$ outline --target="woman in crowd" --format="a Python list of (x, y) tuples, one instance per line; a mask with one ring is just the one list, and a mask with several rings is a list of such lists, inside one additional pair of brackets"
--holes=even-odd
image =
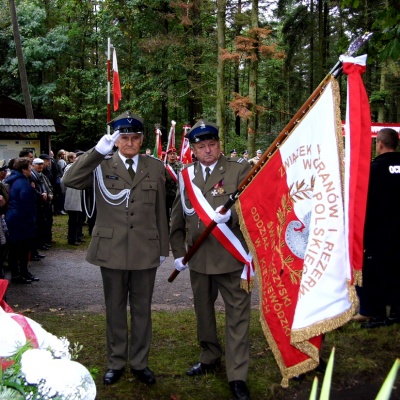
[(29, 257), (31, 245), (36, 233), (36, 201), (35, 192), (29, 181), (31, 173), (31, 166), (29, 158), (16, 158), (13, 164), (13, 169), (10, 176), (5, 180), (9, 187), (9, 202), (8, 209), (6, 213), (6, 221), (8, 229), (8, 234), (7, 239), (9, 246), (9, 250), (8, 263), (11, 270), (11, 282), (19, 284), (29, 284), (33, 281), (38, 281), (39, 279), (33, 276), (28, 270)]

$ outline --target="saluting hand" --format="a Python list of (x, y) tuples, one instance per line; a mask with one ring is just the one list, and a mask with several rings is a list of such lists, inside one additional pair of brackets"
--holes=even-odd
[(107, 134), (102, 137), (94, 148), (100, 153), (104, 155), (106, 155), (112, 151), (115, 144), (120, 134), (119, 130), (117, 130), (112, 134)]

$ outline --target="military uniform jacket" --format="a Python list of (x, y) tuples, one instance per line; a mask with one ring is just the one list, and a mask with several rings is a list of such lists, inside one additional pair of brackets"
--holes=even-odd
[(100, 163), (102, 172), (103, 180), (105, 186), (111, 194), (118, 194), (124, 189), (130, 189), (129, 200), (117, 201), (118, 205), (108, 203), (100, 192), (97, 181), (95, 187), (95, 196), (97, 215), (86, 260), (93, 264), (114, 269), (125, 270), (142, 270), (160, 266), (160, 256), (168, 256), (169, 250), (165, 198), (165, 168), (163, 163), (150, 157), (140, 156), (134, 180), (132, 181), (128, 172), (117, 152), (111, 158), (107, 159), (93, 148), (78, 158), (64, 175), (63, 182), (66, 186), (81, 190), (93, 188), (93, 171)]
[[(204, 196), (213, 209), (225, 204), (230, 194), (234, 193), (240, 184), (250, 171), (250, 165), (242, 159), (227, 159), (221, 155), (212, 173), (205, 184), (201, 166), (199, 162), (193, 163), (195, 176), (192, 182), (201, 189)], [(244, 265), (228, 252), (211, 233), (191, 258), (189, 262), (190, 268), (197, 272), (207, 274), (223, 274), (243, 269)], [(170, 241), (173, 254), (175, 258), (183, 257), (186, 253), (185, 242), (190, 248), (202, 234), (206, 227), (199, 219), (197, 214), (184, 216), (179, 189), (172, 208), (171, 220)], [(246, 251), (248, 251), (244, 238), (240, 229), (238, 216), (234, 207), (231, 208), (232, 215), (227, 225), (242, 244)], [(193, 208), (190, 202), (185, 189), (184, 194), (186, 207)]]

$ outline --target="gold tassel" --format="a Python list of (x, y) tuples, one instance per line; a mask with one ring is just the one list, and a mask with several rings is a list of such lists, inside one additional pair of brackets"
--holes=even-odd
[(247, 279), (241, 279), (240, 286), (241, 289), (245, 290), (248, 294), (253, 290), (254, 286), (254, 277), (251, 277), (249, 282)]

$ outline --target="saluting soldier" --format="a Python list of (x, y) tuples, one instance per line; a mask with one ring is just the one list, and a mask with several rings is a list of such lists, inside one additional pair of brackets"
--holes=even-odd
[[(199, 361), (185, 373), (191, 377), (214, 371), (220, 364), (222, 352), (217, 336), (214, 304), (219, 290), (225, 302), (226, 332), (226, 343), (225, 347), (226, 369), (230, 388), (235, 399), (249, 399), (250, 395), (246, 384), (249, 361), (249, 342), (250, 294), (241, 287), (241, 276), (250, 257), (239, 224), (238, 216), (234, 208), (223, 215), (218, 212), (250, 171), (250, 165), (242, 159), (229, 159), (222, 155), (219, 140), (219, 128), (211, 122), (200, 121), (186, 134), (197, 161), (181, 171), (179, 182), (180, 194), (176, 198), (172, 208), (170, 242), (175, 260), (175, 268), (181, 272), (190, 265), (190, 277), (194, 298), (194, 304), (197, 322), (197, 337), (202, 349)], [(186, 265), (181, 262), (187, 251), (186, 244), (190, 248), (203, 232), (213, 218), (218, 224)], [(218, 238), (213, 234), (223, 231), (223, 238)]]
[[(151, 311), (151, 303), (157, 267), (168, 254), (169, 249), (165, 199), (165, 168), (162, 162), (154, 158), (138, 155), (143, 141), (143, 119), (128, 110), (110, 123), (115, 133), (103, 136), (95, 147), (80, 156), (65, 174), (63, 178), (65, 185), (79, 190), (93, 188), (93, 179), (95, 184), (95, 200), (97, 211), (96, 221), (86, 259), (90, 263), (100, 266), (102, 276), (106, 307), (106, 317), (108, 368), (104, 376), (104, 384), (113, 384), (120, 379), (128, 360), (132, 372), (139, 380), (147, 384), (152, 384), (156, 381), (154, 373), (148, 368), (148, 357), (152, 332)], [(129, 352), (128, 356), (128, 330), (126, 305), (129, 299), (131, 322)], [(107, 156), (113, 149), (114, 145), (119, 149), (111, 157)]]

